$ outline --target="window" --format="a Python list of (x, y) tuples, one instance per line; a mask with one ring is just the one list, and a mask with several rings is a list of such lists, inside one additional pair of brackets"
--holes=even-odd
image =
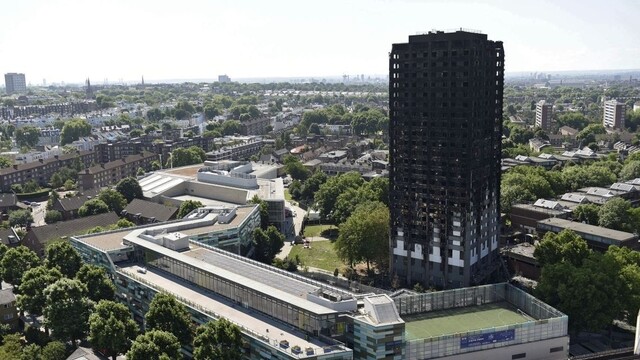
[(4, 316), (4, 320), (9, 320), (13, 319), (14, 316), (11, 312), (11, 314), (5, 314)]
[(562, 346), (558, 347), (550, 348), (550, 353), (559, 352), (564, 350), (563, 347), (564, 346)]
[(526, 357), (526, 353), (520, 353), (518, 354), (512, 355), (512, 360), (517, 359), (527, 358)]

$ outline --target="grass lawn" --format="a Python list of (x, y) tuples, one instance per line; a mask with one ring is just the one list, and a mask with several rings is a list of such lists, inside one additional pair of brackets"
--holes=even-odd
[[(322, 269), (333, 272), (336, 267), (340, 269), (345, 266), (337, 256), (333, 247), (333, 243), (329, 241), (311, 241), (311, 248), (306, 248), (301, 244), (294, 245), (289, 254), (289, 258), (294, 258), (298, 256), (303, 266), (308, 266)], [(284, 245), (288, 247), (292, 245)]]
[(288, 189), (285, 189), (284, 192), (285, 200), (289, 201), (293, 200), (292, 199), (291, 195)]
[[(336, 229), (338, 228), (334, 225), (307, 225), (304, 230), (304, 236), (308, 238), (311, 237), (322, 236), (322, 232), (329, 229)], [(330, 237), (326, 236), (324, 236), (328, 238)]]

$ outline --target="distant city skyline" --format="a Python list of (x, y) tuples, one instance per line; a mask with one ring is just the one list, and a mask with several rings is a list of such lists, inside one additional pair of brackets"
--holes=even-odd
[(205, 0), (188, 0), (178, 3), (166, 0), (116, 0), (106, 3), (95, 0), (25, 0), (3, 4), (0, 20), (4, 28), (0, 35), (0, 73), (25, 73), (27, 82), (34, 85), (53, 82), (82, 83), (88, 77), (96, 84), (130, 81), (144, 77), (147, 81), (177, 79), (217, 79), (217, 75), (226, 74), (232, 79), (265, 78), (325, 77), (361, 74), (387, 74), (388, 57), (392, 44), (406, 42), (409, 35), (435, 30), (476, 29), (489, 35), (489, 39), (505, 42), (505, 73), (638, 69), (640, 33), (634, 27), (640, 8), (640, 2), (632, 0), (586, 3), (582, 1), (466, 1), (372, 0), (305, 2), (290, 0), (259, 1)]

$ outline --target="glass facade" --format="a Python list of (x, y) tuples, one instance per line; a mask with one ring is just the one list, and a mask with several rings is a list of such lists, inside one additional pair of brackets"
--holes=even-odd
[(329, 335), (331, 327), (335, 327), (337, 314), (315, 314), (305, 309), (298, 307), (252, 288), (231, 281), (191, 265), (145, 248), (145, 263), (149, 266), (165, 271), (203, 288), (210, 290), (241, 305), (261, 312), (309, 333)]

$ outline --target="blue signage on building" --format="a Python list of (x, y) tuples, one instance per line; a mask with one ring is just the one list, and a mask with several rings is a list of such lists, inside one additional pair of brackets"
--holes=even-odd
[(466, 336), (461, 337), (460, 342), (460, 347), (465, 348), (484, 345), (500, 342), (511, 341), (515, 339), (515, 329), (509, 329), (511, 330), (498, 331), (490, 333), (481, 334)]

